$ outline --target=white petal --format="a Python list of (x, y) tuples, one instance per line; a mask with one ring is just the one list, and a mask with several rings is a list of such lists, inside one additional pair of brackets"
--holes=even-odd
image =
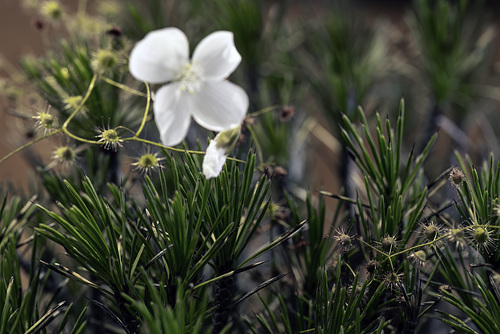
[(226, 157), (224, 148), (218, 148), (216, 144), (216, 140), (214, 138), (210, 143), (206, 151), (206, 154), (204, 158), (202, 167), (203, 173), (207, 179), (213, 178), (218, 176), (222, 170), (226, 160)]
[(217, 31), (207, 36), (198, 44), (193, 53), (192, 62), (203, 68), (202, 79), (205, 80), (216, 81), (225, 79), (234, 71), (241, 61), (241, 56), (238, 52), (234, 44), (233, 33), (226, 31)]
[(129, 63), (129, 68), (130, 72), (136, 79), (152, 83), (160, 83), (172, 80), (189, 61), (189, 46), (187, 38), (183, 32), (177, 28), (165, 28), (148, 33), (142, 40), (137, 43), (131, 53)]
[(190, 99), (186, 98), (187, 93), (181, 92), (175, 84), (169, 84), (160, 88), (156, 93), (156, 97), (154, 103), (154, 109), (155, 121), (159, 130), (162, 142), (165, 146), (173, 146), (182, 142), (188, 132), (190, 121), (190, 115), (189, 111), (190, 107)]
[(249, 100), (245, 91), (240, 87), (227, 81), (222, 81), (218, 82), (204, 82), (199, 91), (192, 96), (191, 113), (196, 122), (207, 129), (215, 131), (222, 131), (233, 127), (241, 123), (245, 117), (249, 104)]

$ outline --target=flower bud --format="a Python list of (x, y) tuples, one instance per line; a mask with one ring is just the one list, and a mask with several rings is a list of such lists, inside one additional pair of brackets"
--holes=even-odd
[(226, 160), (227, 155), (231, 152), (235, 145), (238, 140), (240, 133), (240, 126), (239, 126), (221, 132), (211, 141), (206, 151), (205, 157), (203, 161), (203, 173), (207, 179), (213, 178), (218, 176), (222, 170)]

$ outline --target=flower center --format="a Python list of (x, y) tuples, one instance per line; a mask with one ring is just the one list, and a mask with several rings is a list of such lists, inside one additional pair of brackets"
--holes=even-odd
[(181, 91), (186, 91), (190, 94), (194, 94), (195, 92), (199, 90), (201, 85), (200, 78), (202, 72), (202, 68), (196, 64), (187, 63), (180, 71), (174, 81), (178, 84)]

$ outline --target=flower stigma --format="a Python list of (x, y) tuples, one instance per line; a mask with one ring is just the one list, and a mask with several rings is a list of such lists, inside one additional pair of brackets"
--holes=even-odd
[(199, 90), (201, 86), (201, 82), (200, 78), (202, 74), (202, 69), (198, 64), (187, 63), (180, 71), (177, 76), (174, 80), (179, 86), (180, 90), (183, 92), (187, 91), (188, 93), (192, 95)]

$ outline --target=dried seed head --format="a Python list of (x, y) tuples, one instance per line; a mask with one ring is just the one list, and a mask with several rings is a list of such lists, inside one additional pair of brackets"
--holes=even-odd
[(279, 116), (281, 122), (286, 122), (290, 121), (293, 117), (295, 113), (295, 111), (294, 106), (288, 105), (282, 107), (280, 114), (280, 118)]
[(42, 31), (44, 29), (45, 25), (44, 21), (39, 19), (36, 19), (32, 21), (32, 23), (33, 27), (38, 31)]
[(335, 231), (335, 236), (334, 234), (333, 239), (337, 241), (337, 247), (341, 249), (339, 250), (344, 253), (351, 249), (352, 245), (352, 239), (353, 237), (348, 235), (344, 229), (340, 228)]
[(451, 292), (452, 291), (452, 287), (449, 285), (443, 285), (439, 286), (439, 291), (442, 295), (443, 291)]
[(389, 272), (384, 276), (382, 281), (386, 286), (388, 288), (392, 290), (392, 289), (396, 287), (401, 283), (402, 275), (403, 274), (398, 274), (394, 272)]
[(379, 264), (376, 260), (370, 260), (365, 266), (366, 269), (369, 274), (373, 274), (376, 270)]
[(466, 179), (465, 175), (464, 174), (461, 170), (457, 168), (453, 168), (449, 175), (449, 179), (453, 186), (457, 188), (457, 189), (460, 188), (463, 183)]
[(389, 251), (394, 248), (396, 244), (396, 240), (392, 237), (387, 235), (381, 240), (382, 249), (385, 251)]

